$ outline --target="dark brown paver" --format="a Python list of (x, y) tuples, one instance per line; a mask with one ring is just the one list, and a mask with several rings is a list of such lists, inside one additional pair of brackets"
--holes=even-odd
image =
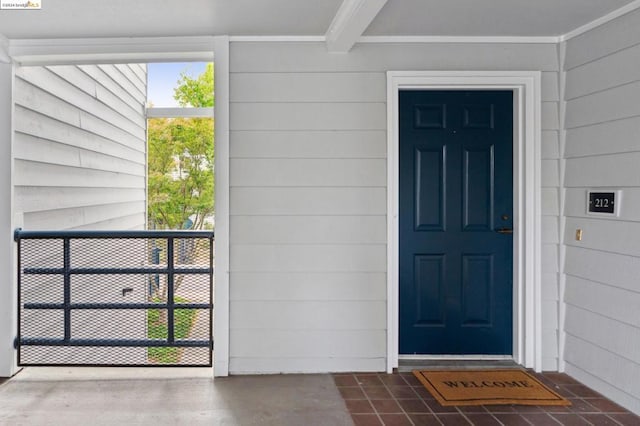
[(553, 373), (533, 374), (553, 390), (570, 399), (572, 407), (556, 406), (493, 405), (449, 407), (440, 405), (433, 397), (411, 373), (377, 374), (347, 374), (343, 373), (334, 375), (334, 380), (356, 425), (368, 426), (373, 425), (401, 426), (406, 425), (425, 426), (461, 426), (491, 426), (495, 425), (520, 426), (560, 426), (594, 426), (640, 426), (640, 418), (617, 404), (563, 373)]

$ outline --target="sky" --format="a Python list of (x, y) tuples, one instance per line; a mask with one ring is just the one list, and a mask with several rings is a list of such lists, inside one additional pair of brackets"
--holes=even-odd
[(174, 63), (148, 63), (148, 101), (155, 107), (177, 107), (179, 106), (173, 97), (174, 89), (183, 71), (188, 75), (192, 77), (196, 77), (204, 71), (206, 66), (206, 62), (190, 62), (188, 63), (180, 62)]

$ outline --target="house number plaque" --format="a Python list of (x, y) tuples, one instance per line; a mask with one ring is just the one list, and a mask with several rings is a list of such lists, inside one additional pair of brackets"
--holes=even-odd
[(592, 213), (596, 213), (615, 214), (615, 203), (616, 201), (615, 192), (588, 192), (588, 212)]

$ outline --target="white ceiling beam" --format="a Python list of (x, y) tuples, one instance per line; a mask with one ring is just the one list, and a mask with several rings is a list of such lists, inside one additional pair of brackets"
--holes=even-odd
[(378, 14), (388, 0), (344, 0), (325, 35), (328, 51), (334, 53), (344, 53), (348, 52), (364, 32)]

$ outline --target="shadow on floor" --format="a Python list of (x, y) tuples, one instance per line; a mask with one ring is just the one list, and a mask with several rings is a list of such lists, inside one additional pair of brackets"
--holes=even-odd
[(0, 424), (7, 425), (178, 425), (352, 425), (352, 421), (343, 401), (330, 375), (297, 375), (241, 376), (211, 379), (211, 369), (199, 371), (160, 369), (101, 369), (43, 369), (29, 368), (0, 386)]

